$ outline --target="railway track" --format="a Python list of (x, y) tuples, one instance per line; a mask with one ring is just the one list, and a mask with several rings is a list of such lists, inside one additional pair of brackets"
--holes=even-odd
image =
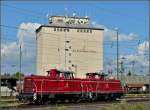
[(103, 101), (89, 102), (85, 102), (75, 103), (71, 102), (67, 103), (59, 103), (51, 104), (53, 103), (47, 104), (49, 103), (42, 105), (27, 104), (21, 103), (17, 103), (13, 105), (8, 106), (4, 106), (3, 105), (2, 110), (29, 110), (30, 107), (30, 110), (59, 110), (57, 109), (61, 110), (64, 107), (70, 110), (74, 110), (78, 109), (85, 110), (96, 110), (96, 109), (100, 110), (107, 106), (109, 106), (113, 104), (120, 104), (122, 102), (133, 103), (137, 103), (149, 101), (148, 97), (144, 98), (139, 98), (139, 97), (137, 98), (124, 98), (114, 101)]
[(47, 110), (56, 110), (60, 107), (64, 108), (63, 107), (67, 108), (67, 110), (69, 109), (73, 110), (75, 109), (75, 110), (79, 108), (83, 110), (85, 109), (86, 110), (89, 108), (93, 108), (93, 110), (95, 110), (95, 108), (100, 108), (111, 105), (112, 104), (118, 104), (121, 102), (119, 101), (106, 101), (108, 102), (104, 101), (99, 101), (95, 102), (86, 102), (74, 103), (68, 102), (70, 103), (63, 103), (47, 104), (42, 105), (26, 104), (21, 104), (17, 106), (7, 107), (2, 108), (5, 110), (28, 110), (30, 108), (32, 110), (44, 110), (42, 109)]

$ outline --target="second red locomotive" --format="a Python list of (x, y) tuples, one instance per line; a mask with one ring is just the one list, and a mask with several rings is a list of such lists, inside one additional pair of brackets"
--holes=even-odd
[(75, 78), (73, 73), (71, 72), (60, 71), (56, 69), (52, 69), (49, 71), (47, 76), (40, 76), (34, 75), (28, 76), (24, 78), (24, 84), (23, 88), (22, 93), (19, 94), (19, 99), (22, 100), (32, 102), (44, 102), (51, 101), (51, 102), (59, 100), (63, 101), (67, 99), (67, 100), (72, 101), (72, 100), (77, 101), (82, 99), (84, 100), (88, 99), (89, 100), (93, 100), (104, 99), (115, 100), (116, 98), (120, 98), (123, 94), (123, 89), (119, 80), (111, 79), (105, 79), (105, 75), (104, 74), (94, 73), (88, 73), (86, 74), (86, 78), (82, 79), (78, 78)]

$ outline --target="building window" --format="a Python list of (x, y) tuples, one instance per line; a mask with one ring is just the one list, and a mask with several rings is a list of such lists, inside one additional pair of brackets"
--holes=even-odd
[(65, 51), (70, 51), (67, 49), (65, 49)]
[(59, 28), (57, 28), (57, 31), (59, 31)]
[(54, 31), (56, 31), (56, 28), (54, 28)]
[(66, 32), (66, 29), (64, 27), (64, 32)]
[(70, 70), (71, 70), (71, 67), (67, 68)]
[(92, 33), (92, 30), (90, 30), (90, 33)]
[(70, 41), (66, 41), (66, 43), (70, 43)]
[(62, 19), (58, 19), (57, 21), (62, 23), (64, 21)]

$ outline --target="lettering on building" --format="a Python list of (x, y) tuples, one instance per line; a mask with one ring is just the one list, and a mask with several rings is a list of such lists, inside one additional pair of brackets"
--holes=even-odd
[(96, 51), (92, 50), (85, 50), (73, 49), (72, 52), (78, 52), (91, 53), (96, 53)]

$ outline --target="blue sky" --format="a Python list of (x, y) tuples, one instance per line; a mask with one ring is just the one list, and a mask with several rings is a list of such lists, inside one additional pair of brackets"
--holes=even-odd
[[(28, 27), (34, 30), (38, 24), (47, 24), (48, 22), (47, 15), (51, 16), (52, 15), (64, 15), (66, 14), (71, 16), (74, 12), (79, 16), (89, 16), (93, 25), (102, 27), (106, 29), (105, 35), (104, 48), (104, 64), (105, 70), (111, 69), (115, 71), (116, 49), (116, 40), (114, 40), (115, 34), (114, 28), (118, 28), (121, 41), (120, 42), (120, 56), (124, 56), (126, 59), (125, 63), (126, 71), (132, 70), (130, 61), (136, 61), (135, 67), (137, 74), (147, 74), (148, 70), (147, 60), (148, 40), (148, 23), (149, 25), (148, 16), (148, 1), (111, 1), (113, 2), (107, 1), (108, 2), (100, 1), (76, 2), (68, 2), (64, 1), (60, 2), (38, 1), (21, 1), (23, 2), (15, 1), (12, 2), (8, 1), (3, 1), (1, 5), (1, 25), (8, 26), (15, 26), (12, 28), (10, 27), (8, 28), (1, 26), (2, 32), (1, 34), (2, 38), (2, 48), (3, 52), (2, 57), (2, 72), (10, 72), (12, 73), (18, 71), (19, 66), (18, 63), (18, 44), (20, 41), (21, 37), (19, 36), (22, 31), (20, 33), (19, 29), (15, 28), (14, 27), (24, 27), (24, 28)], [(22, 71), (25, 73), (35, 73), (36, 68), (35, 64), (36, 60), (35, 56), (35, 51), (36, 51), (34, 38), (28, 36), (35, 36), (33, 32), (24, 33), (26, 37), (23, 42), (28, 46), (23, 51), (26, 56), (23, 56), (23, 66)], [(140, 61), (143, 61), (143, 64), (140, 64)], [(32, 53), (28, 56), (27, 53)], [(30, 47), (33, 50), (29, 50)]]

